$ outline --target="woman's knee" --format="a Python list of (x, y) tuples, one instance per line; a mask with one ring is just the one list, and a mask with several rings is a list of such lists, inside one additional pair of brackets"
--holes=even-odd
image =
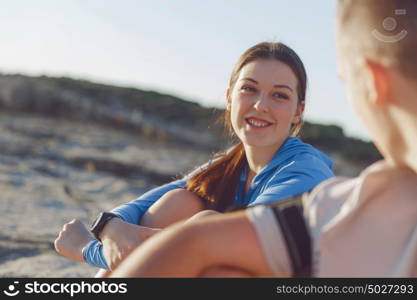
[(187, 222), (199, 220), (208, 216), (211, 216), (220, 214), (219, 212), (212, 210), (203, 210), (199, 212), (198, 212), (188, 219)]
[(181, 220), (186, 220), (198, 212), (204, 209), (204, 205), (200, 198), (191, 192), (183, 189), (175, 189), (166, 193), (157, 201), (151, 206), (141, 219), (141, 225), (154, 228), (164, 228), (169, 225)]

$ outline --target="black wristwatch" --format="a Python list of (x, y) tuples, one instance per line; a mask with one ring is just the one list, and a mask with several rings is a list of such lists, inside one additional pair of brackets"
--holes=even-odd
[(94, 222), (90, 229), (90, 230), (97, 240), (101, 241), (99, 237), (100, 234), (104, 227), (107, 223), (109, 221), (113, 218), (117, 217), (119, 216), (115, 214), (110, 212), (102, 212), (97, 218)]

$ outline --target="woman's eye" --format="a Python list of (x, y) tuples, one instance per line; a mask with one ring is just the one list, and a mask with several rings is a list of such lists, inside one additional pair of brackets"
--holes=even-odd
[(241, 90), (247, 92), (252, 92), (256, 91), (255, 88), (248, 86), (243, 86), (242, 85)]
[(276, 98), (281, 99), (285, 99), (285, 100), (289, 99), (289, 96), (283, 93), (275, 93), (272, 95)]

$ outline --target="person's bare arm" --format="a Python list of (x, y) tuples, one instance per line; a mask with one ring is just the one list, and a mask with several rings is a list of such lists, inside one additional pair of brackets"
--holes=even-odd
[[(123, 258), (124, 258), (143, 241), (163, 228), (177, 221), (187, 219), (203, 209), (203, 205), (201, 200), (191, 192), (181, 189), (177, 189), (166, 193), (163, 197), (154, 204), (143, 217), (141, 225), (130, 224), (118, 218), (114, 218), (107, 223), (100, 235), (100, 238), (104, 247), (104, 255), (110, 269), (114, 269)], [(82, 248), (93, 238), (84, 224), (79, 221), (75, 224), (71, 223), (65, 224), (59, 236), (55, 241), (57, 252), (73, 260), (83, 262), (82, 253)]]
[(176, 224), (168, 228), (146, 241), (129, 255), (112, 274), (112, 277), (169, 277), (173, 276), (184, 277), (197, 277), (206, 269), (217, 266), (228, 266), (244, 270), (256, 276), (272, 276), (272, 272), (263, 255), (261, 247), (257, 239), (256, 234), (245, 213), (242, 211), (234, 213), (207, 217), (191, 223)]
[[(149, 235), (152, 235), (158, 229), (162, 229), (180, 220), (186, 220), (202, 210), (204, 208), (201, 200), (191, 192), (181, 189), (177, 189), (166, 193), (165, 195), (149, 208), (142, 218), (140, 225), (129, 224), (118, 218), (114, 218), (107, 223), (100, 235), (101, 240), (111, 240), (119, 242), (121, 248), (125, 243), (128, 248), (138, 245), (144, 238), (140, 231), (145, 231), (145, 240)], [(146, 228), (153, 229), (151, 230), (146, 230)]]
[(104, 256), (111, 271), (133, 250), (145, 240), (161, 230), (127, 223), (118, 218), (114, 218), (108, 222), (110, 226), (105, 226), (100, 236), (102, 243)]
[(141, 225), (135, 225), (127, 223), (118, 218), (114, 218), (108, 222), (100, 235), (104, 249), (104, 255), (111, 271), (135, 248), (142, 243), (145, 239), (171, 224), (181, 220), (186, 220), (202, 210), (204, 205), (199, 198), (191, 192), (181, 189), (177, 189), (167, 193), (153, 205), (149, 209), (142, 218)]

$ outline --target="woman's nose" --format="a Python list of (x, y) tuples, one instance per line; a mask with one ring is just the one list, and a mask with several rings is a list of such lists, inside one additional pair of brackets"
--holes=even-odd
[(254, 104), (254, 108), (257, 110), (262, 111), (266, 111), (268, 110), (268, 106), (267, 95), (266, 93), (260, 93), (257, 98)]

